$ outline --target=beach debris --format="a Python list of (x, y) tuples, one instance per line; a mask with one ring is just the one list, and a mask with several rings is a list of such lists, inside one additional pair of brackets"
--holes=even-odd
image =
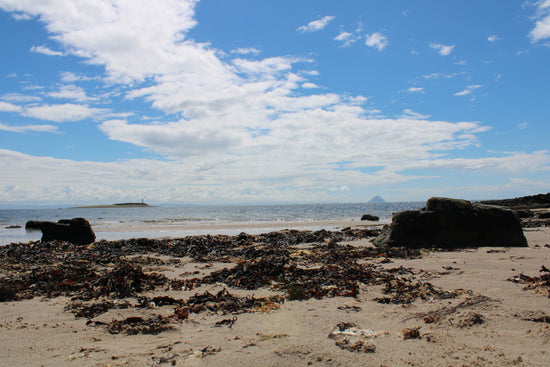
[[(191, 322), (190, 315), (202, 313), (220, 315), (233, 315), (217, 322), (213, 327), (232, 326), (237, 319), (236, 315), (247, 312), (272, 312), (278, 310), (282, 302), (329, 297), (357, 297), (361, 289), (372, 286), (385, 286), (385, 303), (410, 303), (417, 299), (450, 298), (460, 295), (458, 291), (449, 292), (417, 280), (419, 273), (403, 266), (388, 269), (384, 267), (388, 260), (420, 258), (423, 254), (419, 249), (397, 248), (371, 248), (348, 245), (349, 241), (376, 235), (380, 230), (364, 229), (347, 229), (343, 231), (304, 231), (288, 230), (257, 235), (241, 234), (234, 236), (219, 235), (191, 236), (178, 239), (153, 239), (141, 238), (117, 241), (100, 241), (84, 246), (65, 241), (33, 242), (0, 246), (0, 301), (11, 301), (39, 296), (52, 297), (64, 296), (72, 297), (64, 309), (78, 317), (88, 318), (87, 325), (102, 327), (112, 334), (153, 334), (172, 329), (182, 322)], [(352, 351), (371, 352), (376, 348), (367, 340), (384, 334), (349, 325), (334, 335), (342, 348)], [(203, 268), (211, 269), (210, 263), (230, 262), (228, 267), (207, 274), (190, 272), (187, 279), (169, 279), (163, 274), (152, 270), (164, 271), (168, 266), (180, 266), (188, 262), (188, 257), (203, 264)], [(116, 318), (109, 322), (95, 320), (97, 316), (116, 309), (135, 309), (140, 314), (122, 319)], [(252, 291), (265, 286), (276, 294), (268, 297), (241, 296), (230, 293), (226, 286)], [(209, 291), (176, 297), (155, 293), (161, 291), (190, 291), (207, 284), (224, 287), (217, 292)], [(150, 310), (170, 306), (174, 311), (166, 316), (150, 316)], [(356, 312), (362, 309), (358, 306), (343, 306), (337, 309), (344, 312)]]
[(546, 314), (545, 312), (540, 310), (534, 311), (530, 311), (526, 310), (515, 314), (514, 316), (526, 321), (530, 321), (544, 323), (550, 324), (550, 315)]
[(480, 314), (475, 312), (471, 312), (466, 315), (458, 319), (456, 323), (453, 322), (453, 326), (454, 325), (459, 328), (469, 328), (475, 325), (479, 325), (484, 323), (485, 321), (484, 317)]
[(375, 338), (379, 336), (390, 334), (386, 331), (376, 332), (372, 330), (359, 328), (355, 323), (351, 322), (338, 323), (334, 330), (329, 333), (328, 338), (335, 340), (335, 345), (343, 349), (353, 352), (374, 353), (377, 347), (372, 342), (367, 339), (371, 338)]
[(240, 297), (231, 294), (225, 289), (221, 289), (217, 294), (212, 294), (208, 291), (202, 294), (196, 294), (188, 299), (186, 303), (190, 313), (198, 313), (205, 312), (226, 314), (230, 313), (235, 314), (254, 311), (259, 312), (266, 312), (278, 308), (278, 304), (284, 301), (283, 296), (275, 296), (256, 298), (252, 296)]
[(144, 296), (139, 296), (136, 298), (139, 304), (140, 305), (136, 307), (147, 308), (156, 308), (166, 306), (181, 306), (186, 304), (185, 300), (179, 299), (175, 299), (171, 297), (167, 296), (159, 296), (151, 298)]
[(214, 325), (214, 327), (220, 327), (226, 325), (230, 328), (231, 328), (236, 321), (237, 319), (236, 315), (235, 317), (221, 320), (216, 322)]
[(550, 270), (546, 266), (542, 265), (539, 271), (542, 275), (538, 276), (533, 277), (527, 276), (522, 273), (515, 275), (507, 279), (507, 280), (512, 282), (521, 284), (525, 284), (524, 290), (531, 290), (536, 293), (540, 293), (545, 294), (550, 298)]
[(461, 302), (454, 306), (446, 306), (432, 311), (424, 312), (417, 313), (412, 316), (405, 319), (405, 321), (412, 319), (422, 319), (426, 323), (436, 323), (442, 321), (446, 317), (460, 312), (461, 310), (470, 308), (481, 305), (486, 305), (492, 302), (498, 302), (484, 295), (478, 295), (469, 298)]
[(129, 335), (144, 334), (158, 334), (164, 331), (174, 329), (174, 325), (171, 324), (172, 318), (159, 315), (155, 317), (145, 318), (138, 316), (134, 316), (119, 320), (115, 319), (110, 322), (104, 322), (88, 320), (87, 325), (104, 327), (109, 333), (114, 334), (124, 333)]
[(66, 307), (65, 306), (65, 311), (69, 311), (74, 313), (75, 317), (81, 317), (85, 318), (90, 319), (94, 318), (112, 309), (127, 309), (131, 307), (131, 304), (127, 301), (121, 301), (117, 300), (113, 301), (105, 299), (95, 302), (84, 302), (80, 300), (74, 300), (68, 303)]
[(359, 312), (363, 309), (361, 307), (357, 306), (343, 305), (345, 306), (341, 306), (337, 307), (338, 310), (346, 313), (355, 312)]
[(289, 336), (288, 334), (270, 334), (258, 333), (256, 334), (260, 339), (260, 341), (264, 341), (274, 339), (278, 339), (290, 337)]
[(0, 302), (14, 301), (19, 299), (18, 295), (17, 294), (19, 290), (18, 287), (14, 286), (14, 284), (0, 284)]
[(416, 326), (418, 327), (407, 328), (409, 327), (403, 329), (402, 332), (403, 338), (404, 340), (411, 339), (419, 339), (421, 338), (420, 331), (420, 327)]
[(219, 348), (215, 348), (211, 346), (208, 346), (198, 351), (193, 352), (192, 357), (197, 358), (204, 358), (210, 355), (213, 355), (221, 351), (223, 349)]
[(349, 337), (374, 338), (385, 335), (389, 335), (389, 331), (376, 331), (368, 329), (362, 329), (358, 327), (355, 323), (351, 322), (338, 323), (334, 330), (329, 333), (328, 338), (333, 339), (338, 339), (342, 336)]
[(397, 277), (386, 282), (383, 291), (384, 294), (389, 294), (389, 296), (374, 298), (377, 302), (386, 304), (390, 303), (397, 304), (409, 304), (420, 298), (425, 301), (428, 301), (434, 299), (450, 299), (458, 297), (458, 296), (471, 293), (470, 291), (459, 289), (452, 291), (444, 290), (434, 286), (430, 282), (414, 281), (403, 278)]
[(342, 349), (347, 350), (351, 352), (364, 353), (374, 353), (376, 350), (376, 345), (369, 341), (361, 340), (351, 341), (347, 338), (336, 341), (334, 344)]

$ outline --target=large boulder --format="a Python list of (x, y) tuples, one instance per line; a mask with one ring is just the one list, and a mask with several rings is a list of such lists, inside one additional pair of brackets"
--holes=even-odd
[(361, 221), (379, 221), (379, 217), (374, 215), (369, 214), (365, 214), (361, 217)]
[(415, 211), (405, 211), (394, 214), (391, 225), (385, 228), (382, 234), (372, 241), (377, 246), (389, 246), (394, 247), (403, 246), (411, 248), (459, 248), (489, 246), (511, 246), (524, 247), (528, 245), (522, 230), (519, 218), (510, 210), (499, 207), (470, 202), (465, 200), (433, 197), (428, 200), (425, 208)]
[(89, 222), (83, 218), (75, 218), (71, 219), (62, 219), (57, 222), (41, 221), (27, 221), (25, 228), (28, 229), (40, 229), (42, 232), (42, 236), (41, 241), (44, 242), (57, 240), (70, 242), (75, 244), (84, 245), (94, 242), (96, 237)]

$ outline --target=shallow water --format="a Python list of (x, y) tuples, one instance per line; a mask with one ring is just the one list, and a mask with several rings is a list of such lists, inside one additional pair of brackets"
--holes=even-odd
[[(0, 246), (13, 242), (27, 242), (41, 239), (41, 231), (27, 231), (23, 228), (28, 220), (46, 221), (82, 217), (90, 221), (98, 239), (114, 240), (127, 238), (148, 237), (168, 237), (207, 234), (237, 234), (245, 229), (250, 233), (268, 232), (274, 228), (269, 226), (269, 222), (303, 222), (360, 219), (362, 215), (367, 213), (379, 216), (382, 221), (389, 221), (393, 212), (411, 209), (417, 209), (423, 206), (424, 202), (398, 202), (392, 203), (305, 204), (287, 205), (211, 206), (187, 206), (171, 207), (161, 206), (121, 208), (80, 208), (0, 210)], [(238, 225), (220, 229), (215, 225), (234, 223)], [(321, 227), (310, 223), (302, 229), (320, 229)], [(206, 228), (210, 224), (216, 233)], [(265, 221), (266, 227), (257, 224)], [(6, 228), (11, 226), (21, 226), (21, 228)], [(252, 222), (254, 226), (246, 225)]]

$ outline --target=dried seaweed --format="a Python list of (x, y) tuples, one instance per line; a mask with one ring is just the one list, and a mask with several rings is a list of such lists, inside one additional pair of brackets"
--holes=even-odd
[(263, 310), (266, 305), (278, 304), (285, 300), (279, 296), (256, 298), (252, 296), (243, 297), (239, 297), (229, 293), (226, 289), (222, 289), (218, 293), (214, 294), (207, 292), (200, 294), (196, 294), (187, 300), (186, 305), (190, 313), (197, 313), (206, 312), (228, 314), (226, 313), (236, 314), (244, 312), (249, 312), (257, 310)]
[[(396, 258), (407, 259), (422, 257), (422, 253), (417, 249), (395, 248), (370, 248), (340, 244), (340, 242), (376, 236), (381, 230), (348, 228), (341, 231), (307, 231), (287, 230), (256, 235), (242, 233), (236, 236), (211, 235), (159, 240), (142, 238), (117, 241), (99, 241), (85, 247), (57, 241), (10, 245), (0, 248), (0, 301), (9, 301), (40, 296), (53, 297), (68, 296), (73, 298), (65, 309), (80, 317), (87, 317), (91, 325), (105, 326), (111, 333), (156, 333), (167, 329), (197, 313), (236, 314), (244, 312), (269, 312), (277, 309), (284, 300), (300, 300), (329, 297), (357, 297), (361, 289), (373, 285), (383, 285), (386, 296), (378, 300), (384, 303), (411, 303), (417, 299), (452, 298), (467, 292), (461, 290), (447, 291), (435, 287), (429, 283), (416, 281), (417, 273), (403, 266), (386, 270), (381, 264)], [(169, 279), (150, 270), (161, 266), (183, 264), (182, 257), (189, 257), (196, 261), (237, 263), (234, 267), (215, 271), (204, 277), (199, 273), (188, 279)], [(161, 288), (165, 290), (186, 291), (192, 290), (203, 284), (220, 284), (230, 287), (252, 290), (264, 287), (286, 294), (269, 297), (237, 296), (224, 289), (216, 293), (198, 293), (185, 300), (165, 296), (150, 297), (143, 294)], [(166, 306), (175, 308), (171, 316), (148, 319), (136, 317), (104, 323), (91, 319), (109, 310), (129, 307), (153, 309)], [(352, 343), (345, 347), (365, 352), (365, 345)], [(220, 325), (232, 325), (234, 318), (220, 320)], [(359, 310), (358, 307), (341, 309), (346, 312)], [(161, 259), (158, 255), (167, 255), (169, 259)], [(298, 249), (294, 245), (309, 244)]]
[(108, 311), (112, 309), (126, 309), (132, 306), (128, 301), (112, 301), (104, 299), (96, 302), (85, 302), (78, 300), (71, 301), (65, 308), (65, 311), (69, 311), (74, 313), (76, 317), (82, 317), (86, 318), (91, 319)]
[(435, 323), (440, 321), (447, 316), (455, 314), (464, 309), (471, 308), (475, 306), (487, 304), (491, 302), (497, 302), (487, 296), (479, 295), (467, 299), (454, 306), (446, 306), (432, 311), (417, 313), (410, 317), (404, 320), (405, 321), (412, 319), (416, 319), (421, 318), (426, 323)]
[(518, 274), (507, 279), (509, 281), (516, 283), (525, 284), (524, 290), (531, 290), (537, 293), (547, 294), (548, 298), (550, 298), (550, 271), (546, 266), (542, 265), (539, 271), (541, 275), (532, 277), (524, 275), (523, 273)]
[(404, 328), (402, 331), (403, 338), (404, 340), (411, 339), (419, 339), (421, 338), (420, 331), (419, 332), (420, 327), (414, 327), (412, 328)]
[(95, 321), (88, 321), (88, 325), (104, 327), (109, 333), (114, 334), (124, 333), (129, 335), (144, 334), (158, 334), (164, 331), (174, 329), (174, 325), (171, 324), (171, 318), (158, 315), (157, 317), (147, 318), (147, 319), (137, 316), (129, 317), (122, 320), (113, 320), (107, 323)]
[(389, 294), (390, 296), (376, 298), (374, 299), (380, 303), (407, 304), (414, 302), (416, 299), (420, 298), (425, 301), (433, 299), (451, 299), (463, 294), (467, 294), (470, 292), (460, 289), (449, 291), (438, 288), (427, 282), (416, 281), (416, 282), (397, 277), (387, 282), (383, 291), (384, 294)]

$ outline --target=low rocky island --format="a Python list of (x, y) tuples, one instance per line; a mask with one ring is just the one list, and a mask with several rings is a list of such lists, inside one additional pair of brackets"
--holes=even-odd
[(70, 209), (75, 209), (96, 208), (123, 208), (144, 207), (149, 207), (151, 206), (146, 203), (142, 202), (138, 202), (134, 203), (119, 203), (102, 205), (98, 205), (82, 206), (73, 207)]

